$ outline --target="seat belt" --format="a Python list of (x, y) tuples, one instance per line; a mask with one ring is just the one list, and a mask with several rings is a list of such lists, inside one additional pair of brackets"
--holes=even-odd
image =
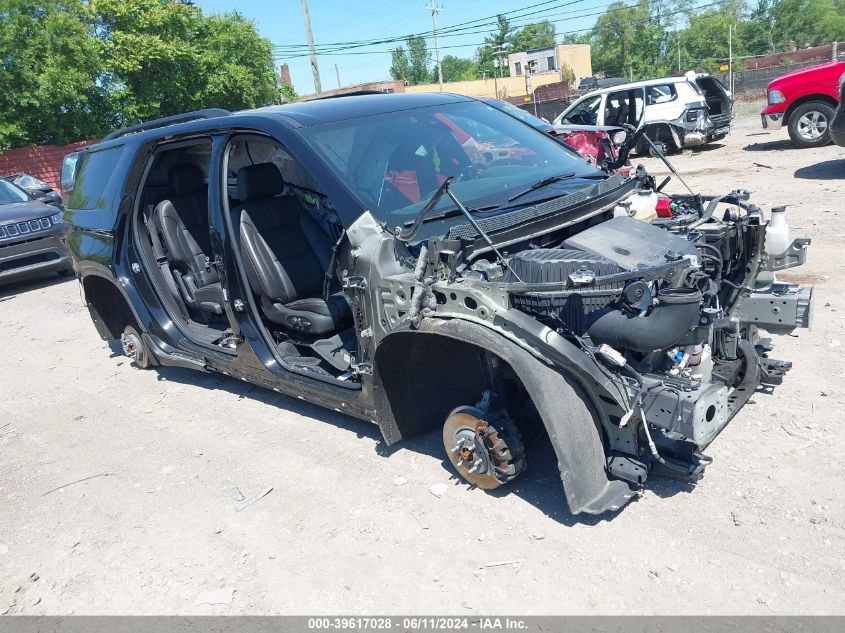
[(150, 237), (154, 254), (162, 276), (170, 292), (185, 315), (187, 315), (187, 309), (173, 278), (173, 274), (161, 243), (157, 228), (158, 224), (157, 219), (157, 207), (155, 207), (147, 220), (147, 214), (144, 214), (145, 224)]

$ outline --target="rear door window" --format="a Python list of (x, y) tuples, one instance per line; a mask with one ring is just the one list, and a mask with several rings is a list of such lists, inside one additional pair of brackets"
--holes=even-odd
[(70, 209), (80, 209), (85, 210), (105, 207), (105, 201), (104, 190), (119, 160), (124, 147), (120, 146), (114, 148), (82, 154), (76, 163), (72, 190), (67, 205)]
[(654, 105), (667, 102), (674, 100), (677, 96), (676, 87), (672, 84), (662, 84), (647, 87), (647, 105)]

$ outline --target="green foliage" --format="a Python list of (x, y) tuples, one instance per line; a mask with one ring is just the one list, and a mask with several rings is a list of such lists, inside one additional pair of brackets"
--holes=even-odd
[(536, 49), (551, 48), (555, 46), (555, 26), (550, 22), (545, 20), (540, 22), (526, 25), (521, 29), (515, 32), (510, 41), (510, 52), (526, 51)]
[(391, 76), (394, 80), (409, 81), (410, 73), (410, 63), (407, 55), (403, 47), (399, 46), (391, 51), (391, 63), (390, 72)]
[(407, 51), (401, 46), (391, 50), (392, 58), (390, 72), (393, 79), (405, 81), (410, 85), (418, 85), (436, 81), (436, 67), (433, 75), (428, 68), (431, 61), (431, 55), (427, 47), (426, 40), (422, 37), (409, 36), (406, 41)]
[(826, 44), (845, 40), (845, 0), (725, 0), (704, 13), (694, 11), (696, 4), (691, 0), (639, 0), (635, 6), (618, 1), (608, 7), (587, 36), (570, 36), (564, 39), (570, 43), (589, 43), (592, 47), (593, 69), (608, 76), (632, 77), (636, 79), (659, 76), (677, 70), (679, 51), (681, 69), (699, 68), (708, 71), (716, 71), (728, 58), (728, 33), (731, 28), (733, 55), (738, 58), (786, 50), (789, 43), (794, 42), (799, 46)]
[[(477, 69), (477, 64), (471, 59), (461, 58), (451, 55), (446, 55), (441, 61), (441, 65), (443, 76), (443, 82), (450, 82), (476, 79)], [(436, 77), (436, 67), (432, 73)]]
[(171, 0), (0, 0), (0, 118), (0, 148), (46, 143), (63, 144), (85, 138), (94, 138), (113, 128), (142, 120), (205, 107), (240, 109), (278, 103), (283, 95), (275, 74), (270, 41), (258, 36), (255, 25), (236, 13), (206, 16), (193, 3)]
[[(484, 44), (476, 50), (476, 78), (499, 76), (509, 76), (509, 69), (507, 63), (507, 55), (510, 50), (509, 43), (514, 30), (509, 20), (503, 15), (499, 14), (497, 18), (497, 29), (495, 33), (485, 37)], [(498, 68), (495, 59), (500, 59), (501, 64)]]

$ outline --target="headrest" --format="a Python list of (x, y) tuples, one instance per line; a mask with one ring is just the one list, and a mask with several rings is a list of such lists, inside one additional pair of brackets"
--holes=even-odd
[(242, 203), (251, 200), (274, 197), (282, 193), (284, 185), (280, 172), (276, 165), (272, 163), (261, 163), (240, 168), (237, 174), (238, 198)]
[(168, 173), (168, 189), (173, 195), (180, 196), (189, 195), (204, 189), (203, 175), (201, 170), (196, 164), (184, 164), (171, 167)]

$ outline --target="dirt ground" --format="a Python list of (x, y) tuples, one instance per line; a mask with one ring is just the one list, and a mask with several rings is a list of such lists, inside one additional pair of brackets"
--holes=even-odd
[[(477, 614), (845, 614), (845, 472), (840, 452), (845, 444), (845, 273), (845, 148), (791, 149), (785, 131), (763, 132), (754, 106), (746, 106), (726, 141), (672, 160), (693, 189), (716, 193), (747, 187), (759, 205), (787, 204), (793, 233), (813, 237), (807, 266), (780, 277), (816, 285), (815, 328), (776, 340), (775, 357), (793, 361), (795, 366), (775, 393), (758, 393), (707, 451), (715, 460), (697, 486), (653, 478), (641, 497), (611, 517), (574, 517), (567, 511), (552, 451), (542, 444), (529, 449), (529, 471), (505, 493), (489, 494), (458, 482), (442, 459), (439, 432), (387, 449), (375, 426), (221, 376), (170, 368), (141, 372), (97, 336), (73, 280), (47, 279), (0, 288), (0, 499), (0, 614), (371, 614), (428, 613)], [(236, 486), (247, 499), (272, 487), (272, 492), (238, 513), (229, 491)], [(656, 160), (642, 160), (657, 175), (667, 171)], [(446, 484), (442, 497), (431, 493), (434, 484)]]

